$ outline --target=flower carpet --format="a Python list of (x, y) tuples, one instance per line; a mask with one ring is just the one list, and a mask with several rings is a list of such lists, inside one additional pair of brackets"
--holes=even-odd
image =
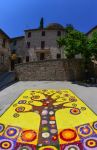
[(47, 89), (49, 90), (27, 90), (18, 97), (14, 102), (0, 117), (0, 150), (92, 150), (97, 150), (97, 117), (95, 113), (81, 100), (74, 94), (71, 90), (67, 89), (57, 91), (57, 90)]

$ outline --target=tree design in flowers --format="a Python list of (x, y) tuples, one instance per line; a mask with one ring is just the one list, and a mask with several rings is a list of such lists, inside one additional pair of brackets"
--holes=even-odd
[[(73, 93), (68, 90), (62, 90), (58, 91), (54, 90), (27, 90), (20, 96), (0, 118), (0, 148), (4, 149), (5, 148), (15, 149), (20, 150), (37, 150), (35, 149), (43, 150), (57, 150), (61, 149), (61, 150), (65, 149), (64, 144), (69, 148), (70, 148), (67, 144), (70, 142), (78, 142), (76, 147), (75, 148), (79, 145), (79, 139), (77, 136), (77, 132), (74, 129), (76, 126), (84, 124), (91, 120), (91, 122), (96, 121), (97, 117), (93, 116), (94, 115), (90, 110), (87, 114), (87, 116), (83, 121), (83, 122), (79, 120), (86, 113), (81, 113), (89, 109), (82, 101), (78, 100), (78, 99)], [(85, 127), (84, 132), (88, 132), (89, 127)], [(73, 123), (73, 127), (71, 124), (71, 120)], [(79, 147), (83, 149), (82, 145)], [(10, 146), (13, 146), (13, 148), (10, 148)], [(74, 146), (70, 147), (74, 149)], [(89, 116), (88, 118), (88, 114), (89, 112)], [(80, 127), (81, 129), (82, 131), (82, 127)], [(73, 128), (72, 130), (71, 125)], [(77, 141), (75, 139), (77, 138)]]
[[(16, 109), (16, 112), (19, 113), (35, 112), (39, 114), (41, 118), (39, 133), (38, 138), (38, 145), (39, 147), (48, 145), (57, 146), (58, 148), (59, 144), (58, 135), (58, 131), (56, 121), (56, 116), (55, 118), (56, 111), (57, 111), (61, 109), (69, 109), (71, 113), (76, 115), (81, 113), (81, 110), (78, 108), (76, 108), (77, 104), (76, 105), (77, 99), (73, 96), (69, 95), (66, 91), (66, 90), (57, 91), (53, 90), (35, 90), (30, 92), (30, 99), (26, 104), (25, 101), (20, 101), (21, 106), (20, 104)], [(73, 104), (72, 106), (70, 105), (71, 103)]]

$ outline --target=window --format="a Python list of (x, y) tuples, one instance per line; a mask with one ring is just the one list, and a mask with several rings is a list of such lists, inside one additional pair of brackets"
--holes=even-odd
[(26, 56), (26, 62), (29, 62), (29, 56)]
[(44, 60), (45, 58), (45, 54), (44, 53), (40, 53), (40, 60)]
[(30, 42), (27, 42), (27, 48), (30, 48), (30, 44), (31, 46)]
[(28, 32), (28, 38), (31, 37), (31, 32)]
[(16, 54), (16, 49), (13, 49), (11, 52), (12, 54)]
[(41, 41), (41, 48), (44, 49), (45, 47), (45, 41)]
[(42, 36), (45, 36), (45, 31), (42, 31)]
[(13, 43), (13, 44), (15, 47), (17, 43), (16, 39)]
[(61, 31), (58, 31), (57, 34), (57, 36), (61, 36)]
[(2, 47), (6, 48), (5, 47), (6, 41), (7, 40), (3, 39)]
[(22, 61), (21, 57), (18, 57), (18, 63), (22, 63)]
[(4, 54), (2, 54), (1, 57), (1, 64), (4, 64)]
[(61, 54), (58, 53), (57, 55), (57, 59), (60, 59), (61, 58)]

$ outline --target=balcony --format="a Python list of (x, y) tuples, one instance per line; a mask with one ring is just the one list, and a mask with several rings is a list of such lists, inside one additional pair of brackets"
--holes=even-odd
[(48, 47), (43, 48), (39, 47), (34, 47), (34, 51), (37, 52), (49, 52), (50, 50), (50, 48)]

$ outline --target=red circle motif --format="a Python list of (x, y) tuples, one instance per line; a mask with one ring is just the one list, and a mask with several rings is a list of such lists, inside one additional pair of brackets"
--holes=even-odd
[(60, 137), (63, 141), (72, 141), (76, 139), (77, 135), (75, 130), (71, 129), (66, 129), (62, 131), (61, 130)]
[(25, 130), (27, 131), (23, 131), (21, 136), (22, 140), (27, 142), (31, 142), (35, 140), (37, 136), (36, 132), (32, 130)]

